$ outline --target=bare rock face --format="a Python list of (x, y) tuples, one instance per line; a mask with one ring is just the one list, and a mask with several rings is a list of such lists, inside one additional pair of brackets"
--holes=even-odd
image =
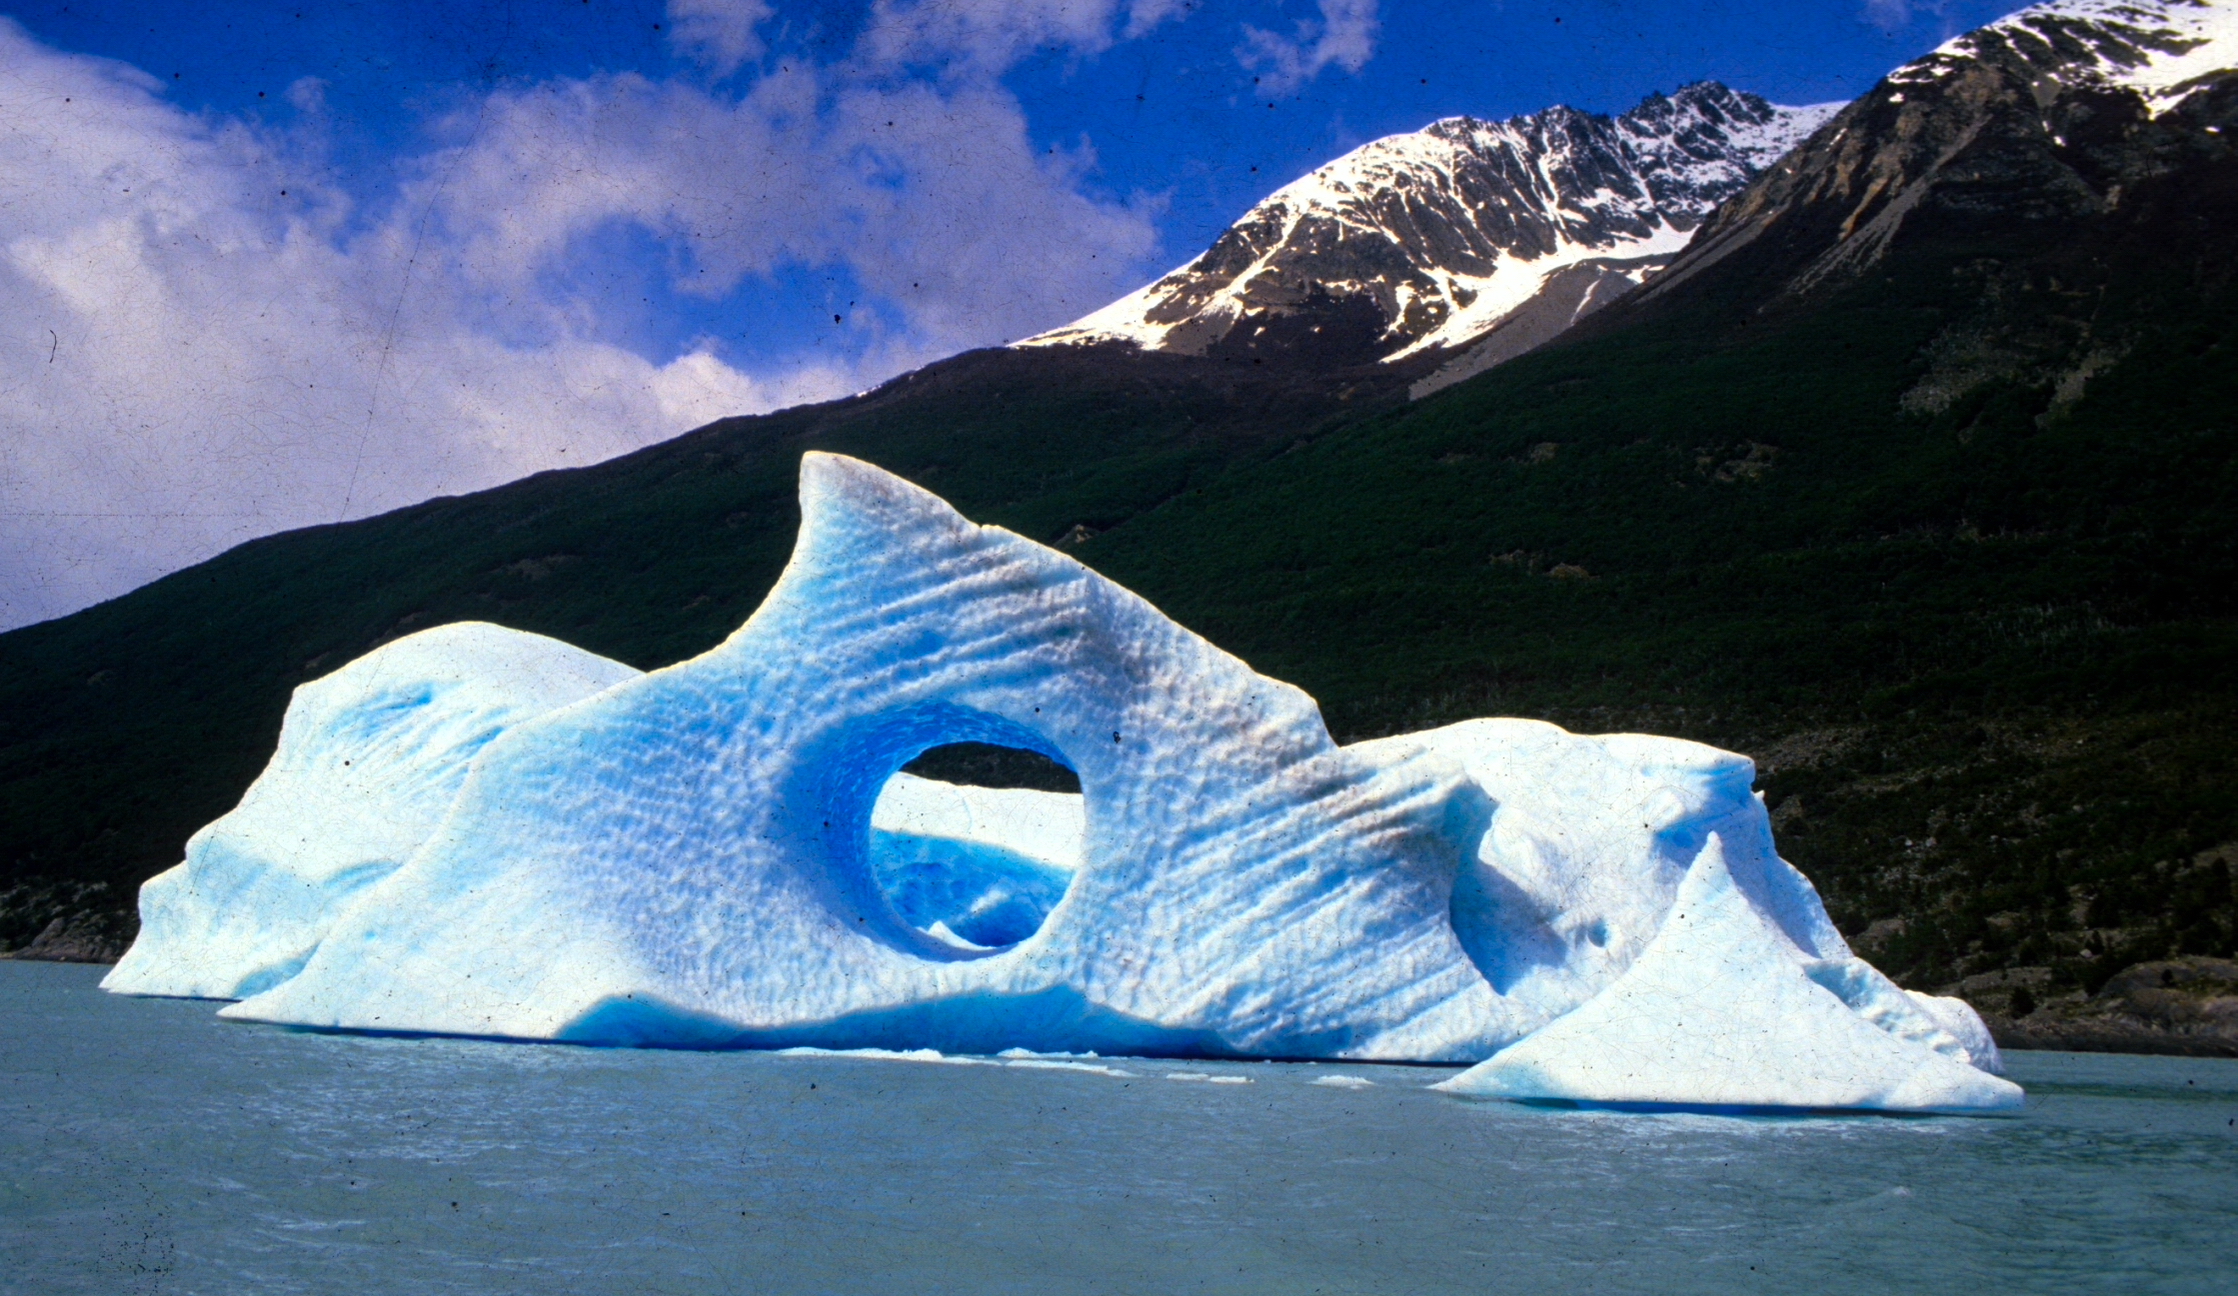
[(35, 961), (113, 963), (132, 941), (138, 920), (108, 884), (49, 879), (35, 879), (0, 888), (0, 959)]
[(1326, 366), (1452, 354), (1520, 312), (1527, 315), (1503, 342), (1502, 358), (1538, 343), (1667, 261), (1705, 217), (1833, 113), (1838, 104), (1788, 109), (1708, 81), (1653, 96), (1617, 118), (1557, 107), (1496, 123), (1461, 116), (1363, 146), (1269, 196), (1187, 265), (1087, 318), (1019, 344), (1116, 343), (1194, 355), (1305, 358)]

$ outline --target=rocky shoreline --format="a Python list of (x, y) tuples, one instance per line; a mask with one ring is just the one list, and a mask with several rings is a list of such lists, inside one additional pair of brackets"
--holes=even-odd
[(65, 880), (27, 883), (0, 889), (0, 959), (60, 962), (113, 963), (123, 956), (138, 932), (136, 906), (120, 901), (115, 891), (102, 883), (84, 884)]
[(74, 963), (113, 964), (120, 958), (129, 941), (120, 940), (109, 930), (114, 924), (79, 917), (56, 917), (30, 943), (20, 950), (0, 953), (0, 959)]
[(1975, 977), (1937, 992), (1966, 998), (1982, 1015), (2000, 1048), (2109, 1052), (2238, 1058), (2238, 961), (2194, 956), (2136, 964), (2109, 979), (2095, 994), (2052, 991), (2049, 969), (2022, 967)]

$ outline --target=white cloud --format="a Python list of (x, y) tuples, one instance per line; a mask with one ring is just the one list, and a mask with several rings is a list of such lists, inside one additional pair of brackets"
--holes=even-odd
[(1909, 23), (1911, 6), (1909, 0), (1864, 0), (1864, 18), (1868, 23), (1885, 31), (1894, 32)]
[(1028, 50), (1059, 47), (1081, 55), (1099, 54), (1120, 40), (1137, 38), (1163, 22), (1192, 10), (1192, 0), (877, 0), (861, 42), (861, 55), (867, 63), (895, 66), (934, 64), (949, 71), (981, 75), (998, 74), (1014, 65)]
[(704, 349), (694, 349), (652, 373), (650, 389), (663, 415), (673, 423), (695, 427), (747, 410), (768, 409), (829, 396), (844, 389), (845, 375), (830, 369), (811, 370), (786, 383), (772, 384), (758, 381), (735, 370)]
[(1950, 0), (1863, 0), (1862, 16), (1864, 21), (1886, 33), (1895, 34), (1910, 25), (1916, 14), (1931, 16), (1937, 20), (1944, 39), (1957, 33), (1950, 12)]
[(827, 233), (853, 250), (849, 263), (866, 286), (896, 302), (920, 336), (961, 346), (1007, 341), (1088, 312), (1134, 288), (1158, 251), (1154, 206), (1117, 206), (1089, 200), (1074, 187), (1089, 158), (1038, 152), (1013, 99), (990, 85), (946, 92), (917, 83), (896, 89), (855, 88), (836, 99), (828, 144), (839, 223)]
[[(703, 87), (616, 74), (495, 92), (438, 126), (443, 145), (406, 164), (407, 181), (381, 209), (360, 212), (329, 178), (313, 125), (290, 133), (178, 110), (155, 79), (124, 65), (55, 52), (0, 19), (0, 322), (0, 628), (59, 615), (272, 531), (357, 516), (625, 452), (713, 419), (846, 394), (955, 350), (1012, 338), (1080, 314), (1131, 287), (1156, 254), (1155, 210), (1088, 198), (1079, 187), (1090, 158), (1036, 149), (1017, 101), (986, 77), (908, 84), (837, 69), (792, 68), (729, 98)], [(788, 362), (746, 373), (710, 341), (655, 360), (620, 346), (602, 300), (554, 286), (597, 237), (620, 227), (649, 229), (669, 252), (675, 287), (717, 298), (745, 279), (808, 266), (843, 271), (875, 299), (857, 359)]]
[(324, 79), (314, 76), (304, 76), (291, 83), (285, 93), (286, 100), (301, 113), (314, 115), (325, 112), (326, 107), (325, 94), (328, 84)]
[(1299, 20), (1292, 38), (1246, 24), (1243, 43), (1236, 53), (1246, 67), (1258, 72), (1262, 92), (1284, 94), (1310, 82), (1331, 64), (1357, 74), (1373, 56), (1379, 25), (1376, 0), (1319, 0), (1320, 21)]
[(689, 427), (665, 411), (656, 367), (632, 353), (561, 328), (537, 348), (516, 348), (472, 326), (466, 302), (400, 222), (343, 239), (344, 202), (297, 168), (284, 142), (176, 112), (131, 70), (53, 55), (1, 31), (0, 109), (16, 128), (0, 141), (0, 209), (7, 212), (0, 262), (0, 522), (0, 621), (14, 624), (69, 610), (261, 533), (382, 510), (437, 494), (481, 488), (542, 467), (594, 461)]
[(1077, 189), (1084, 159), (1037, 150), (1016, 100), (994, 84), (865, 83), (799, 68), (763, 80), (739, 100), (628, 74), (494, 94), (479, 108), (470, 140), (427, 161), (411, 193), (431, 204), (444, 249), (472, 289), (516, 303), (533, 288), (538, 273), (599, 229), (621, 221), (656, 231), (678, 252), (677, 287), (712, 297), (789, 265), (845, 265), (862, 288), (903, 318), (914, 340), (937, 353), (1005, 341), (1123, 294), (1157, 246), (1153, 209), (1094, 201)]
[(760, 58), (766, 47), (757, 29), (776, 12), (768, 0), (667, 0), (668, 42), (679, 54), (702, 64), (718, 78), (730, 76), (746, 63)]
[(1145, 34), (1167, 20), (1186, 16), (1200, 6), (1203, 0), (1133, 0), (1128, 7), (1127, 22), (1121, 34), (1123, 40), (1132, 40)]

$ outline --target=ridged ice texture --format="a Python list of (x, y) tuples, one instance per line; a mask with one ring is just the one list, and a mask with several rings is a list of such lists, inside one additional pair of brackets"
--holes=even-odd
[(1532, 302), (1559, 270), (1598, 268), (1610, 284), (1629, 284), (1679, 249), (1708, 213), (1829, 118), (1839, 106), (1784, 107), (1707, 81), (1648, 99), (1615, 118), (1559, 107), (1498, 122), (1459, 117), (1366, 144), (1278, 190), (1253, 208), (1197, 259), (1097, 312), (1020, 345), (1122, 341), (1149, 349), (1204, 354), (1255, 336), (1284, 316), (1338, 311), (1344, 303), (1364, 303), (1381, 325), (1367, 358), (1396, 359), (1428, 349), (1462, 347)]
[(632, 668), (543, 636), (472, 622), (442, 626), (392, 642), (294, 691), (274, 755), (237, 807), (191, 838), (184, 862), (146, 882), (140, 893), (141, 930), (132, 947), (101, 984), (120, 993), (218, 998), (241, 998), (283, 981), (303, 965), (340, 913), (417, 849), (453, 805), (474, 756), (507, 729), (638, 675)]
[[(1084, 1048), (1422, 1059), (1473, 1059), (1521, 1033), (1514, 1011), (1478, 973), (1450, 924), (1459, 767), (1428, 752), (1375, 760), (1334, 746), (1310, 697), (1262, 677), (1070, 559), (998, 529), (973, 526), (933, 496), (855, 460), (810, 454), (802, 465), (802, 533), (792, 561), (760, 611), (716, 650), (508, 731), (477, 758), (452, 813), (414, 856), (349, 910), (296, 978), (225, 1010), (227, 1016), (314, 1026), (632, 1043)], [(1039, 931), (1003, 950), (978, 952), (910, 926), (877, 887), (867, 855), (873, 803), (891, 773), (926, 748), (968, 739), (1041, 751), (1076, 770), (1083, 786), (1087, 834), (1078, 873)]]
[[(1721, 839), (1713, 834), (1692, 864), (1654, 941), (1614, 984), (1576, 1010), (1438, 1087), (1463, 1096), (1700, 1108), (1791, 1108), (1977, 1112), (2016, 1109), (2023, 1099), (2018, 1087), (1967, 1063), (1925, 1013), (1901, 1008), (1902, 991), (1886, 1000), (1872, 970), (1854, 959), (1824, 960), (1800, 945), (1753, 901), (1728, 863)], [(1877, 1019), (1874, 1010), (1899, 1014), (1896, 1020)]]
[[(1976, 1013), (1962, 1001), (1906, 992), (1849, 952), (1807, 879), (1778, 857), (1748, 759), (1685, 740), (1633, 734), (1579, 735), (1530, 719), (1484, 719), (1356, 745), (1348, 750), (1380, 763), (1426, 753), (1457, 762), (1468, 776), (1463, 810), (1448, 821), (1464, 857), (1454, 908), (1455, 930), (1474, 962), (1509, 1003), (1514, 1023), (1535, 1028), (1589, 1002), (1619, 980), (1665, 932), (1679, 889), (1694, 867), (1717, 869), (1774, 936), (1719, 953), (1733, 967), (1736, 996), (1789, 979), (1797, 968), (1867, 1025), (1948, 1059), (1992, 1072), (2002, 1069), (1996, 1048)], [(906, 841), (915, 858), (946, 864), (909, 873), (912, 891), (949, 883), (977, 898), (1031, 858), (1061, 872), (1081, 799), (1078, 795), (949, 787), (901, 775), (880, 802), (880, 820), (916, 835)], [(1714, 1030), (1690, 1045), (1713, 1057), (1725, 1044)], [(1777, 957), (1750, 966), (1751, 948)], [(1716, 863), (1697, 865), (1715, 839)]]

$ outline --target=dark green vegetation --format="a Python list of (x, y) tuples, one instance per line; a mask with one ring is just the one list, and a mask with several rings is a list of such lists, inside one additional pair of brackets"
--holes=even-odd
[(1538, 715), (1584, 730), (1631, 728), (1696, 737), (1757, 755), (1785, 853), (1818, 881), (1843, 927), (1916, 985), (2012, 964), (2054, 964), (2086, 986), (2130, 962), (2171, 952), (2227, 954), (2238, 926), (2223, 845), (2238, 840), (2237, 688), (2238, 312), (2230, 295), (2146, 342), (2057, 412), (2052, 385), (1993, 384), (1931, 417), (1897, 412), (1946, 313), (1932, 304), (1944, 285), (1897, 276), (1774, 329), (1717, 328), (1707, 308), (1520, 361), (1441, 400), (1332, 431), (1304, 451), (1234, 474), (1084, 548), (1082, 556), (1258, 666), (1316, 693), (1334, 730), (1348, 738), (1412, 729), (1478, 714)]
[[(2230, 956), (2238, 936), (2230, 870), (2238, 849), (2238, 299), (2238, 84), (2154, 123), (2109, 97), (2042, 107), (1988, 73), (1950, 80), (1955, 126), (1870, 95), (1842, 119), (1883, 154), (1821, 148), (1824, 184), (1783, 174), (1736, 199), (1720, 236), (1760, 220), (1736, 253), (1601, 317), (1580, 336), (1410, 407), (1394, 400), (1407, 374), (1317, 376), (1266, 365), (1087, 352), (972, 354), (836, 405), (724, 422), (626, 459), (357, 523), (265, 539), (68, 619), (0, 637), (1, 942), (20, 943), (58, 913), (124, 910), (135, 882), (178, 859), (187, 832), (228, 808), (268, 754), (289, 689), (398, 634), (468, 616), (539, 631), (648, 668), (701, 651), (738, 624), (778, 573), (795, 527), (792, 476), (804, 448), (855, 453), (942, 493), (969, 515), (1067, 548), (1258, 667), (1313, 691), (1340, 740), (1500, 713), (1693, 737), (1755, 754), (1782, 843), (1868, 955), (1914, 986), (2036, 967), (2047, 995), (2096, 989), (2125, 965), (2172, 955)], [(1795, 287), (1892, 189), (1859, 180), (1919, 159), (1926, 195), (1875, 253)]]
[(1819, 883), (1836, 918), (1883, 967), (1914, 985), (1940, 985), (2005, 967), (2048, 967), (2053, 991), (2094, 991), (2125, 965), (2173, 954), (2228, 955), (2238, 941), (2238, 755), (2238, 207), (2238, 77), (2152, 121), (2132, 97), (2084, 91), (2046, 105), (2025, 75), (1990, 62), (1905, 97), (1883, 86), (1721, 212), (1657, 289), (1595, 318), (1585, 333), (1418, 405), (1337, 427), (1302, 451), (1234, 474), (1084, 548), (1081, 555), (1224, 645), (1316, 694), (1340, 736), (1392, 733), (1476, 714), (1535, 714), (1581, 729), (1635, 728), (1686, 735), (1756, 754), (1784, 851)]

